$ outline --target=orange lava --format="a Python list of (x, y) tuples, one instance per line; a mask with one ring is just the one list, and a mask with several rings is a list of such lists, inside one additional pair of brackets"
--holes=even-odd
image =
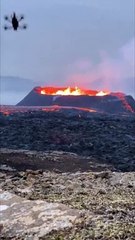
[(37, 87), (36, 89), (35, 87), (35, 91), (39, 93), (39, 94), (46, 95), (51, 95), (66, 96), (70, 96), (68, 95), (75, 96), (85, 95), (92, 96), (103, 96), (108, 95), (111, 93), (107, 91), (101, 91), (91, 90), (81, 89), (77, 87), (73, 88), (69, 87), (65, 88), (51, 87)]

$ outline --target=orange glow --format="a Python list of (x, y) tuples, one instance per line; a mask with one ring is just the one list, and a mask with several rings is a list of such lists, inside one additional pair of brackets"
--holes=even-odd
[(54, 106), (46, 107), (42, 108), (42, 111), (50, 112), (62, 110), (60, 109), (73, 109), (82, 111), (91, 112), (96, 112), (96, 110), (88, 108), (74, 107), (62, 106), (56, 105), (52, 105)]
[(2, 113), (6, 116), (9, 116), (9, 111), (5, 111)]
[(34, 90), (40, 94), (45, 95), (52, 95), (67, 96), (71, 95), (72, 96), (78, 96), (82, 95), (95, 96), (103, 96), (111, 94), (109, 93), (111, 92), (104, 91), (88, 90), (81, 89), (77, 87), (73, 88), (69, 87), (65, 88), (46, 87), (38, 87)]

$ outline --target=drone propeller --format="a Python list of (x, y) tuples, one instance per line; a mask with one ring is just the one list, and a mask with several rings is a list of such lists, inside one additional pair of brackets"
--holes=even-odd
[(22, 21), (24, 19), (24, 15), (21, 15), (20, 18)]
[(4, 19), (7, 20), (8, 20), (8, 16), (4, 16)]
[(13, 28), (9, 26), (8, 26), (5, 25), (4, 28), (4, 30), (9, 30)]
[(26, 29), (27, 27), (27, 25), (25, 23), (23, 26), (23, 29)]
[(8, 30), (8, 27), (6, 26), (4, 26), (4, 30)]
[(10, 21), (10, 18), (8, 16), (4, 16), (4, 18), (6, 21)]
[(27, 29), (27, 25), (25, 24), (21, 26), (18, 27), (21, 29)]

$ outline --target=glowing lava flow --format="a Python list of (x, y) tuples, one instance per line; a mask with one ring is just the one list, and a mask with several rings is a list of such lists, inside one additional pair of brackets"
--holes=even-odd
[(81, 89), (77, 87), (73, 88), (70, 87), (66, 88), (58, 88), (50, 87), (47, 87), (43, 88), (37, 88), (36, 91), (41, 94), (44, 95), (53, 95), (70, 96), (68, 95), (77, 96), (83, 95), (94, 96), (103, 96), (111, 94), (109, 93), (111, 92), (102, 91), (86, 90)]
[(52, 105), (54, 106), (50, 106), (42, 108), (42, 111), (50, 112), (59, 111), (62, 109), (70, 109), (71, 110), (72, 109), (81, 111), (90, 112), (98, 112), (96, 110), (88, 108), (74, 107), (66, 106)]

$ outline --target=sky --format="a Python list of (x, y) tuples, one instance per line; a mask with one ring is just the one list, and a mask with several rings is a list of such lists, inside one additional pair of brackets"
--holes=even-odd
[[(121, 91), (134, 96), (135, 85), (134, 81), (135, 77), (134, 67), (135, 61), (134, 57), (135, 37), (135, 0), (28, 0), (0, 0), (0, 15), (0, 55), (1, 59), (0, 64), (1, 86), (1, 104), (15, 104), (19, 101), (35, 86), (76, 86), (80, 87), (100, 90)], [(14, 10), (18, 14), (24, 14), (25, 18), (22, 23), (26, 23), (28, 26), (27, 30), (22, 30), (15, 32), (10, 30), (4, 32), (3, 25), (5, 24), (4, 15), (11, 15)]]

